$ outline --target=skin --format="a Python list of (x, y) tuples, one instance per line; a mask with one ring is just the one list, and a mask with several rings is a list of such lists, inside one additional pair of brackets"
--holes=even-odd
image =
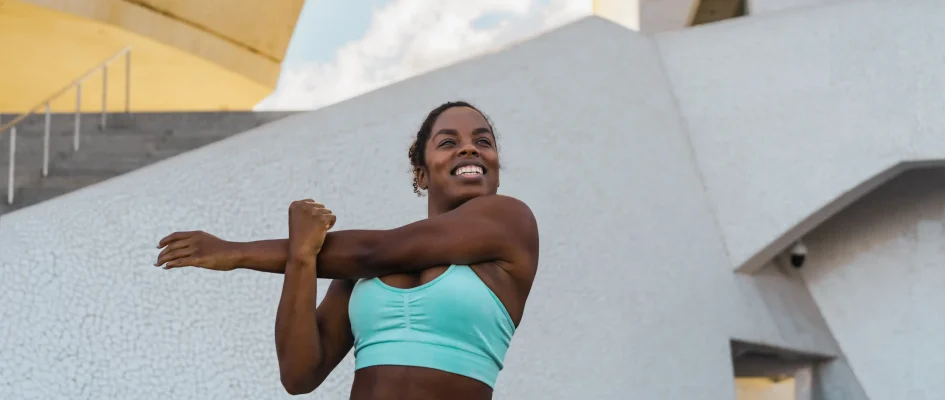
[[(418, 171), (418, 186), (428, 192), (428, 218), (392, 230), (351, 230), (328, 232), (336, 217), (322, 205), (310, 200), (295, 201), (289, 209), (290, 239), (238, 243), (225, 241), (204, 232), (176, 232), (161, 240), (158, 247), (163, 249), (155, 265), (168, 269), (191, 266), (223, 271), (239, 268), (285, 274), (282, 297), (277, 312), (275, 335), (282, 383), (289, 394), (312, 393), (353, 347), (353, 338), (348, 317), (348, 302), (356, 279), (379, 277), (386, 284), (401, 288), (412, 288), (434, 280), (452, 264), (467, 264), (504, 304), (517, 327), (522, 320), (524, 309), (537, 269), (539, 244), (537, 223), (530, 209), (517, 199), (496, 194), (499, 184), (499, 158), (490, 124), (477, 110), (465, 107), (454, 107), (443, 112), (435, 122), (425, 152), (426, 164)], [(376, 366), (356, 370), (350, 398), (356, 400), (402, 399), (492, 399), (492, 388), (477, 380), (433, 369), (401, 366)], [(479, 177), (462, 177), (452, 174), (458, 165), (480, 165), (486, 172)], [(316, 277), (333, 279), (323, 301), (315, 308)]]

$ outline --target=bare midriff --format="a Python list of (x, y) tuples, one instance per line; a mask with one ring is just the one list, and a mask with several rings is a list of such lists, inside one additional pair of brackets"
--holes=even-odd
[(493, 388), (480, 381), (464, 376), (429, 368), (401, 366), (382, 365), (363, 368), (356, 371), (350, 397), (351, 400), (437, 400), (441, 399), (460, 400), (487, 400), (492, 399)]

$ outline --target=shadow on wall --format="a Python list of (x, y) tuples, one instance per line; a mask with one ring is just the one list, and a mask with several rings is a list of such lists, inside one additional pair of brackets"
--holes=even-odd
[[(813, 244), (810, 250), (812, 264), (817, 266), (826, 265), (838, 266), (851, 264), (859, 257), (878, 247), (902, 237), (905, 231), (893, 229), (889, 229), (890, 221), (917, 220), (940, 220), (942, 216), (940, 211), (934, 204), (941, 201), (941, 197), (928, 194), (945, 190), (945, 167), (931, 167), (906, 171), (890, 180), (855, 202), (813, 231), (807, 236), (806, 241)], [(828, 273), (827, 269), (819, 268), (816, 274), (808, 274), (806, 278), (816, 278), (821, 273)], [(907, 199), (911, 206), (905, 207), (901, 206), (902, 199)], [(904, 226), (904, 230), (912, 229), (912, 226)], [(931, 203), (929, 207), (923, 203)]]

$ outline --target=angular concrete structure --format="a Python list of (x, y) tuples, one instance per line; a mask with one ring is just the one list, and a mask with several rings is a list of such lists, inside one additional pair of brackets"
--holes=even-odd
[[(286, 236), (286, 208), (291, 200), (313, 196), (339, 214), (338, 228), (388, 228), (422, 218), (426, 205), (411, 192), (406, 153), (412, 135), (427, 111), (445, 100), (461, 98), (475, 102), (496, 121), (504, 165), (501, 192), (523, 198), (536, 213), (542, 236), (541, 266), (522, 326), (513, 341), (495, 398), (526, 399), (735, 399), (734, 376), (794, 375), (801, 399), (920, 399), (940, 396), (945, 320), (935, 306), (944, 302), (945, 176), (936, 168), (945, 158), (941, 93), (945, 92), (945, 35), (936, 35), (945, 17), (945, 4), (934, 0), (854, 2), (748, 18), (648, 38), (593, 16), (500, 52), (413, 78), (324, 109), (296, 115), (0, 218), (3, 320), (0, 330), (0, 398), (288, 398), (280, 386), (272, 333), (281, 277), (245, 271), (154, 270), (155, 240), (173, 230), (202, 229), (236, 241)], [(314, 398), (346, 399), (354, 367), (350, 354)], [(810, 249), (805, 266), (795, 271), (778, 255), (799, 239)]]
[(274, 2), (243, 0), (5, 0), (0, 3), (0, 47), (6, 55), (0, 61), (0, 112), (19, 113), (28, 111), (125, 48), (131, 48), (130, 62), (123, 57), (110, 64), (108, 74), (95, 73), (83, 82), (83, 91), (77, 95), (74, 88), (50, 103), (54, 112), (76, 112), (76, 97), (81, 99), (81, 110), (101, 110), (103, 101), (109, 110), (125, 110), (126, 79), (130, 80), (130, 110), (138, 111), (250, 110), (275, 88), (285, 54), (304, 0), (282, 0)]

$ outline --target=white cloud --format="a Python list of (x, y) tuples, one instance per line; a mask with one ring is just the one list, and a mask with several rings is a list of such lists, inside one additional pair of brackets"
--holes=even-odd
[[(255, 108), (262, 110), (309, 109), (325, 106), (460, 60), (477, 56), (486, 51), (547, 30), (591, 13), (592, 0), (551, 0), (547, 3), (533, 0), (440, 0), (433, 2), (426, 0), (393, 0), (388, 6), (375, 12), (371, 25), (364, 37), (340, 48), (331, 62), (307, 64), (284, 68), (277, 90)], [(502, 22), (486, 29), (476, 29), (474, 22), (481, 18), (498, 14), (503, 15)]]

